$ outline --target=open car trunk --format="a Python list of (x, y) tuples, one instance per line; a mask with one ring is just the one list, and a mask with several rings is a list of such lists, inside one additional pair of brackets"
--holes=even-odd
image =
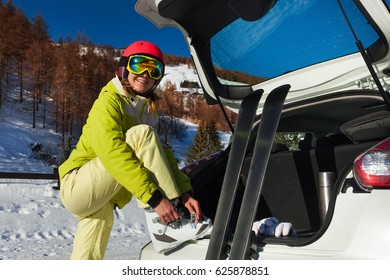
[[(202, 255), (195, 258), (218, 259), (240, 259), (259, 258), (259, 251), (266, 257), (287, 256), (293, 259), (303, 255), (340, 257), (352, 241), (358, 244), (361, 237), (357, 234), (362, 213), (358, 206), (372, 196), (378, 199), (377, 194), (358, 186), (352, 171), (353, 162), (360, 153), (390, 136), (389, 100), (390, 68), (390, 21), (388, 1), (374, 0), (293, 1), (282, 0), (244, 1), (220, 1), (140, 0), (135, 8), (158, 26), (173, 26), (182, 31), (198, 71), (207, 102), (239, 113), (232, 142), (227, 150), (189, 171), (196, 197), (201, 203), (204, 213), (215, 221), (215, 225), (210, 240), (188, 242), (165, 257), (170, 258), (191, 257), (191, 249), (200, 249)], [(292, 223), (298, 234), (297, 238), (254, 237), (251, 230), (252, 222), (270, 216)], [(273, 141), (275, 133), (304, 135), (296, 147), (287, 147)], [(338, 230), (345, 217), (355, 223), (338, 238)], [(276, 92), (281, 103), (268, 106), (266, 101)], [(275, 249), (288, 254), (277, 253), (266, 254), (270, 244), (282, 245)], [(358, 250), (354, 249), (345, 254), (359, 255)], [(324, 192), (324, 177), (328, 187), (332, 191)], [(294, 256), (292, 248), (302, 250)], [(279, 116), (279, 104), (284, 108)], [(253, 124), (251, 111), (256, 115)], [(365, 231), (361, 229), (360, 234), (365, 236)], [(141, 254), (148, 253), (146, 247)]]

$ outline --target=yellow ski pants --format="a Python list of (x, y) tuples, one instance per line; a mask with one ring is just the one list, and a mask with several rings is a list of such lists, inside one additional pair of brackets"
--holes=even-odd
[[(61, 182), (61, 199), (66, 209), (79, 219), (79, 221), (73, 243), (73, 248), (71, 259), (103, 259), (114, 221), (114, 203), (110, 200), (121, 190), (125, 190), (106, 170), (99, 159), (95, 158), (78, 169), (71, 172), (64, 176)], [(126, 136), (126, 142), (132, 147), (135, 152), (137, 157), (143, 162), (144, 166), (154, 173), (157, 185), (164, 186), (170, 186), (170, 189), (164, 189), (163, 191), (168, 198), (172, 199), (180, 196), (180, 192), (177, 186), (169, 164), (158, 136), (154, 129), (147, 125), (137, 125), (127, 131)], [(147, 206), (139, 202), (139, 207)]]

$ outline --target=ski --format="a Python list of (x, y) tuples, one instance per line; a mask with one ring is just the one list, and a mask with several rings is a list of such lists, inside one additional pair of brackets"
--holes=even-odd
[(226, 245), (226, 236), (229, 222), (234, 203), (237, 188), (242, 164), (244, 159), (251, 131), (258, 106), (258, 104), (263, 92), (262, 90), (257, 90), (243, 99), (240, 105), (238, 116), (230, 151), (219, 200), (213, 227), (213, 231), (211, 236), (206, 258), (209, 260), (216, 260), (220, 259), (224, 248)]
[(244, 193), (238, 218), (237, 224), (232, 243), (229, 259), (234, 260), (239, 260), (248, 259), (250, 255), (250, 250), (252, 231), (252, 225), (254, 221), (256, 212), (259, 202), (263, 184), (266, 169), (271, 151), (274, 138), (280, 118), (284, 102), (291, 85), (284, 85), (275, 89), (268, 95), (264, 104), (261, 120), (257, 136), (249, 171), (248, 178)]

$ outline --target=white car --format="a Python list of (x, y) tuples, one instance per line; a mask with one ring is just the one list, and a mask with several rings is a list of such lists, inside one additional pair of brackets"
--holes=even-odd
[[(210, 237), (185, 243), (178, 248), (165, 254), (157, 254), (149, 243), (141, 250), (140, 259), (233, 259), (323, 259), (390, 259), (390, 97), (389, 93), (390, 57), (390, 13), (389, 0), (187, 0), (138, 0), (135, 9), (159, 27), (170, 26), (179, 29), (185, 38), (197, 69), (207, 102), (238, 113), (237, 123), (233, 125), (234, 135), (230, 146), (224, 151), (185, 169), (192, 181), (196, 197), (201, 203), (204, 213), (214, 221), (214, 227)], [(294, 226), (296, 237), (272, 237), (256, 236), (252, 230), (252, 223), (266, 217), (275, 217)]]

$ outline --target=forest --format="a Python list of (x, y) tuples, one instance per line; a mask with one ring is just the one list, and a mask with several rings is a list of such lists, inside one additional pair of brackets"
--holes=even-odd
[[(107, 45), (103, 46), (94, 44), (86, 34), (80, 33), (73, 39), (69, 37), (59, 39), (56, 43), (51, 39), (48, 31), (49, 27), (42, 16), (38, 14), (30, 21), (22, 10), (14, 6), (12, 0), (8, 0), (6, 4), (0, 3), (0, 16), (2, 24), (0, 26), (0, 114), (4, 102), (10, 89), (17, 88), (18, 92), (17, 102), (22, 103), (28, 98), (33, 100), (31, 107), (31, 125), (34, 129), (38, 125), (46, 127), (49, 113), (51, 121), (50, 126), (55, 127), (56, 131), (61, 134), (63, 143), (69, 138), (78, 137), (86, 120), (88, 112), (101, 89), (114, 75), (117, 66), (117, 62), (123, 49), (117, 49)], [(215, 121), (217, 128), (225, 131), (229, 129), (219, 107), (206, 105), (202, 95), (186, 95), (177, 91), (174, 85), (168, 82), (168, 86), (164, 89), (164, 97), (160, 101), (160, 112), (172, 118), (184, 118), (196, 123), (211, 120)], [(191, 58), (176, 56), (172, 54), (164, 54), (166, 65), (173, 65), (186, 64), (190, 67), (194, 67)], [(39, 110), (43, 110), (43, 120), (36, 117)], [(49, 111), (47, 105), (50, 101), (54, 106), (54, 110)], [(234, 122), (235, 114), (229, 112), (229, 118)], [(194, 87), (193, 83), (189, 83), (189, 87)], [(184, 84), (189, 82), (183, 80)]]

